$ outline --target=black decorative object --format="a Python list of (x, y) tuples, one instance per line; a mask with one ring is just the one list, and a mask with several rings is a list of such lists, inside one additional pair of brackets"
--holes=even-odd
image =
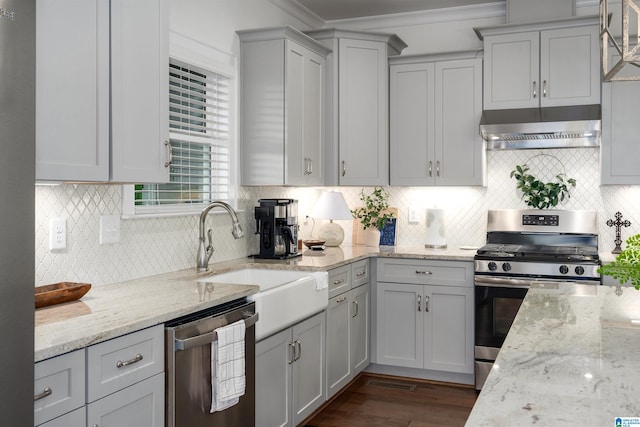
[(621, 237), (621, 227), (629, 227), (632, 223), (628, 220), (621, 221), (623, 215), (619, 212), (616, 212), (615, 216), (615, 220), (609, 219), (605, 224), (610, 227), (615, 226), (616, 228), (616, 237), (614, 242), (616, 246), (615, 247), (612, 252), (612, 254), (618, 254), (622, 252), (621, 245), (622, 242)]

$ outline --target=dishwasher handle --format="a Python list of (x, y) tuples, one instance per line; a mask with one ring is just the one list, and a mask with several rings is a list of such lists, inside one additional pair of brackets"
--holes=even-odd
[[(174, 339), (175, 344), (174, 347), (176, 351), (182, 351), (190, 349), (199, 346), (209, 344), (217, 340), (217, 333), (214, 329), (214, 331), (210, 332), (200, 335), (184, 339)], [(251, 316), (244, 319), (246, 329), (247, 328), (254, 326), (258, 319), (259, 315), (260, 314), (256, 313)]]

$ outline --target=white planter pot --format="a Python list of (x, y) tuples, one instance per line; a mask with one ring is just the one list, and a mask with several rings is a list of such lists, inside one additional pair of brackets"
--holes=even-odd
[(365, 229), (363, 234), (365, 247), (366, 246), (371, 247), (375, 247), (379, 246), (380, 238), (380, 231), (376, 228), (368, 228), (366, 229)]

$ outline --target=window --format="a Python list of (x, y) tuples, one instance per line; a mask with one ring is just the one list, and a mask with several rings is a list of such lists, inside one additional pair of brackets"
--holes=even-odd
[(134, 203), (136, 213), (167, 211), (188, 211), (196, 205), (206, 204), (214, 200), (223, 200), (228, 201), (232, 198), (231, 187), (230, 96), (230, 77), (174, 59), (170, 59), (169, 74), (169, 112), (170, 139), (172, 158), (170, 169), (170, 182), (166, 184), (138, 184), (134, 186)]

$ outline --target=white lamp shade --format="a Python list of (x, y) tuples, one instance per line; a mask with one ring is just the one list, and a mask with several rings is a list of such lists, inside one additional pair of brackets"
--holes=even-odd
[(349, 220), (354, 218), (341, 192), (333, 191), (324, 191), (317, 202), (312, 211), (311, 217), (320, 219), (339, 220)]

